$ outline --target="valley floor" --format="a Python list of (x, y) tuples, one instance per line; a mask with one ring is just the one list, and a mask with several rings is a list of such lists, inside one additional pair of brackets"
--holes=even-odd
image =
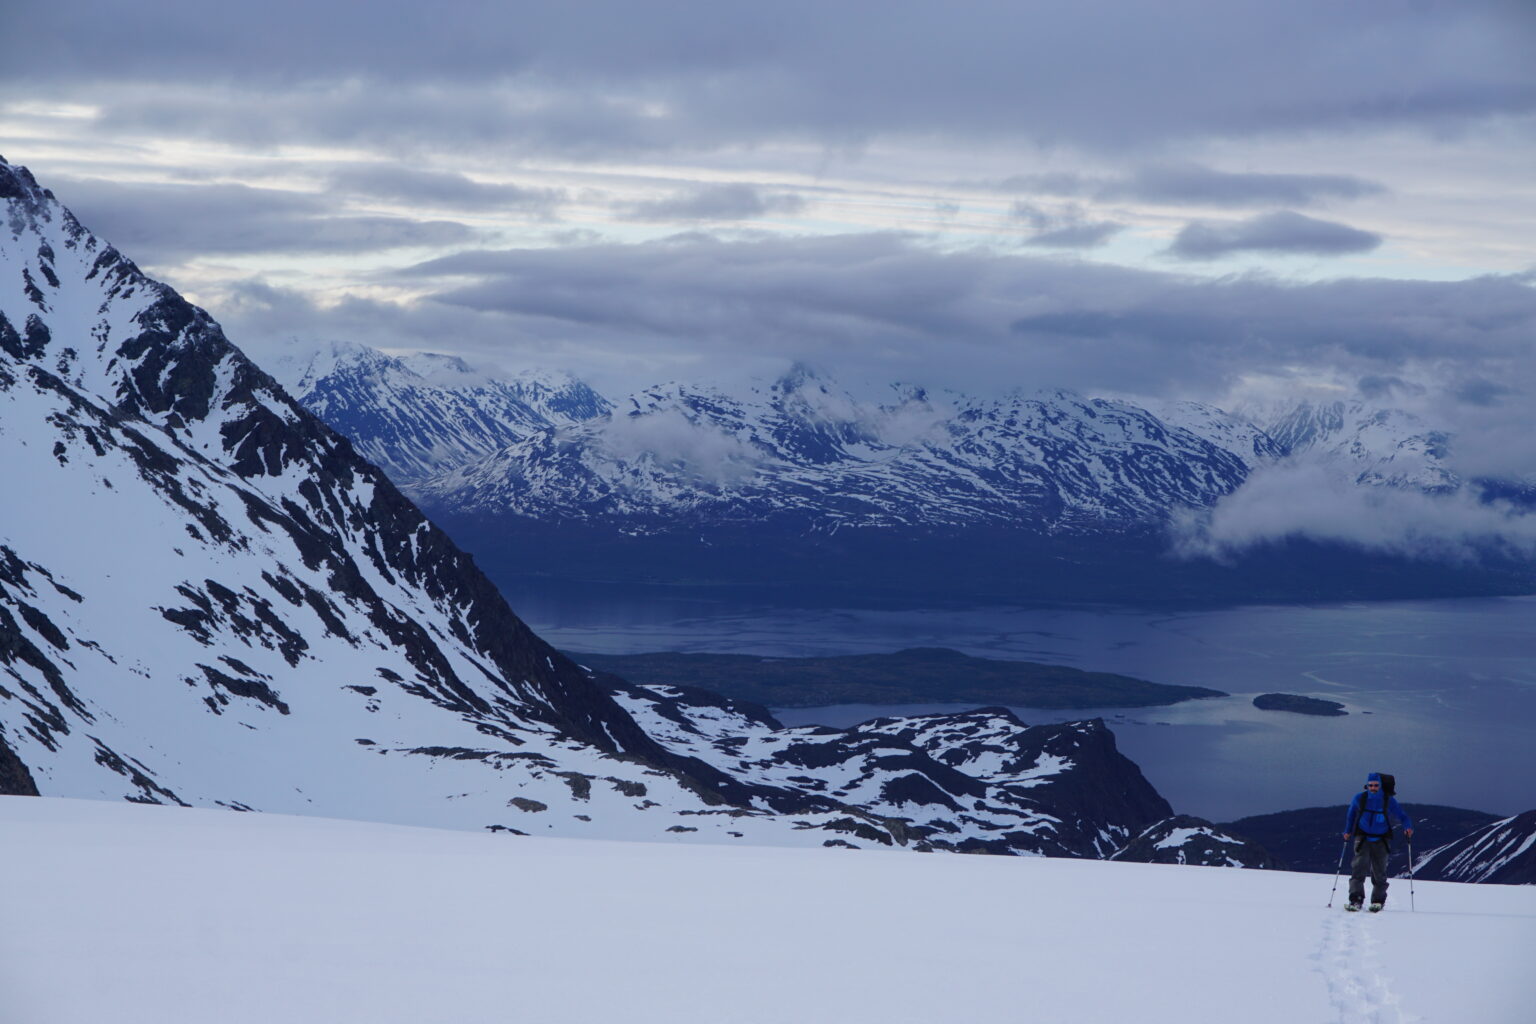
[(692, 846), (484, 835), (332, 820), (42, 798), (0, 797), (0, 907), (0, 1020), (22, 1024), (234, 1024), (449, 1021), (855, 1024), (956, 1024), (968, 1021), (1123, 1022), (1512, 1022), (1532, 1020), (1536, 986), (1527, 969), (1536, 940), (1536, 888), (1418, 882), (1412, 912), (1407, 881), (1395, 881), (1386, 913), (1354, 916), (1327, 909), (1328, 880), (1317, 875), (1102, 862), (893, 852)]

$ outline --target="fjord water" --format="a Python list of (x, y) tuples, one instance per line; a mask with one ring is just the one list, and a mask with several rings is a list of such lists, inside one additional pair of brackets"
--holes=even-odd
[[(1131, 675), (1162, 683), (1202, 685), (1233, 695), (1158, 708), (1014, 709), (1029, 724), (1103, 716), (1126, 752), (1178, 811), (1219, 820), (1346, 801), (1369, 770), (1396, 771), (1406, 800), (1510, 814), (1536, 807), (1536, 598), (1528, 597), (1185, 610), (998, 608), (892, 610), (799, 608), (637, 592), (562, 597), (545, 587), (509, 595), (517, 611), (544, 637), (568, 652), (629, 653), (663, 650), (793, 656), (864, 653), (925, 646), (949, 647), (982, 657), (1039, 661)], [(785, 724), (850, 725), (879, 715), (952, 710), (956, 705), (854, 706), (774, 710)], [(1255, 709), (1251, 698), (1265, 692), (1300, 693), (1342, 702), (1348, 716), (1319, 717)]]

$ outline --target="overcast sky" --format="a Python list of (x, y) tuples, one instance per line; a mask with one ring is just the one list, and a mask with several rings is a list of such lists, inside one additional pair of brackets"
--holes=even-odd
[(1536, 381), (1536, 8), (1529, 0), (1075, 0), (1069, 2), (636, 0), (483, 2), (288, 0), (226, 5), (174, 0), (6, 0), (0, 7), (0, 156), (30, 167), (90, 227), (209, 310), (255, 355), (294, 338), (453, 352), (510, 367), (565, 367), (611, 391), (736, 366), (771, 369), (802, 358), (842, 376), (992, 391), (1013, 385), (1229, 403), (1296, 394), (1394, 393), (1485, 439), (1510, 471), (1536, 472), (1528, 422)]

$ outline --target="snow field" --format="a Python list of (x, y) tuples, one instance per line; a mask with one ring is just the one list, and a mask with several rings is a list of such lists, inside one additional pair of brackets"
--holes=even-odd
[(509, 837), (320, 819), (45, 798), (0, 797), (0, 839), (8, 867), (0, 886), (0, 1018), (9, 1024), (325, 1022), (518, 1021), (560, 1024), (617, 1020), (692, 1024), (1019, 1021), (1044, 1022), (1285, 1022), (1529, 1022), (1536, 988), (1524, 972), (1536, 940), (1536, 888), (1417, 883), (1417, 913), (1409, 913), (1406, 882), (1395, 882), (1388, 913), (1356, 916), (1325, 909), (1330, 879), (1317, 875), (1068, 860)]

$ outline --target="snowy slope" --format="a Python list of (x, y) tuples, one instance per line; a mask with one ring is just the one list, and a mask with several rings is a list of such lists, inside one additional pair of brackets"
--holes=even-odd
[(278, 816), (73, 801), (0, 798), (0, 843), (7, 851), (6, 928), (0, 930), (0, 1019), (27, 1024), (161, 1024), (173, 1020), (241, 1024), (482, 1020), (577, 1024), (621, 1020), (647, 1024), (925, 1024), (972, 1021), (1177, 1024), (1239, 1020), (1253, 1023), (1524, 1024), (1536, 995), (1528, 960), (1536, 941), (1536, 888), (1417, 882), (1412, 910), (1400, 880), (1383, 915), (1348, 915), (1326, 907), (1329, 880), (1315, 875), (1082, 861), (650, 844), (490, 836)]
[(1168, 425), (1181, 428), (1222, 448), (1240, 459), (1251, 468), (1273, 462), (1286, 454), (1286, 448), (1256, 423), (1244, 416), (1232, 413), (1207, 404), (1188, 401), (1149, 403), (1147, 409)]

